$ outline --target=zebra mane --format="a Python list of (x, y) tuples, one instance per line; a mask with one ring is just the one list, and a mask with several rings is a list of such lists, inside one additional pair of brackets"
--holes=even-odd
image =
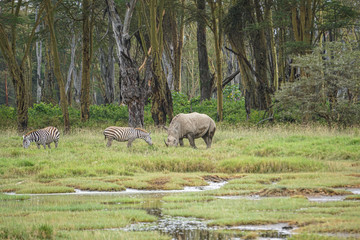
[(25, 136), (27, 136), (36, 131), (38, 130), (33, 130), (29, 132), (24, 135)]
[(134, 128), (137, 130), (141, 131), (145, 133), (149, 133), (147, 131), (141, 128)]

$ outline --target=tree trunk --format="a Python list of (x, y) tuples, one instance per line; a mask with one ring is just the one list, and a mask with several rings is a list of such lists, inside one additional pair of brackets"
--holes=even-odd
[[(207, 48), (206, 31), (206, 25), (204, 21), (202, 20), (198, 20), (197, 25), (197, 43), (198, 53), (199, 71), (201, 94), (200, 101), (206, 100), (210, 100), (211, 96), (213, 81), (213, 77), (212, 77), (209, 69), (208, 58)], [(205, 14), (205, 0), (197, 0), (197, 7), (199, 11), (201, 14)]]
[(104, 49), (100, 47), (100, 59), (101, 77), (104, 81), (105, 89), (105, 104), (109, 104), (113, 103), (114, 99), (114, 84), (115, 80), (114, 67), (113, 48), (114, 46), (112, 42), (110, 42), (108, 48), (108, 52), (106, 53)]
[(216, 2), (209, 1), (210, 7), (211, 7), (212, 23), (213, 32), (215, 45), (216, 60), (216, 64), (217, 96), (217, 107), (218, 121), (222, 121), (223, 119), (223, 100), (222, 79), (222, 69), (221, 54), (222, 36), (220, 24), (221, 22), (222, 2), (221, 0)]
[[(157, 0), (150, 0), (149, 8), (150, 12), (150, 44), (152, 49), (151, 56), (152, 54), (153, 77), (151, 85), (152, 89), (152, 106), (151, 111), (153, 120), (156, 125), (166, 125), (166, 116), (171, 120), (173, 116), (172, 100), (171, 93), (166, 80), (162, 67), (161, 62), (161, 58), (163, 50), (163, 30), (162, 26), (163, 20), (164, 0), (160, 0), (160, 3), (157, 3)], [(175, 85), (175, 91), (176, 89), (176, 82)]]
[(73, 78), (74, 80), (74, 75), (76, 75), (75, 66), (75, 61), (76, 43), (76, 36), (74, 32), (72, 36), (71, 47), (71, 54), (70, 63), (67, 76), (67, 80), (65, 88), (66, 95), (67, 93), (68, 104), (71, 105), (71, 85)]
[(269, 25), (268, 29), (270, 41), (270, 46), (272, 62), (273, 72), (273, 78), (272, 85), (274, 90), (277, 91), (279, 88), (279, 73), (277, 55), (274, 36), (274, 29), (272, 15), (272, 11), (271, 7), (272, 5), (271, 0), (266, 0), (265, 9), (265, 18)]
[[(36, 43), (36, 49), (37, 67), (37, 78), (36, 101), (38, 104), (41, 100), (42, 96), (41, 97), (42, 91), (42, 85), (43, 85), (41, 76), (42, 58), (42, 42), (41, 40), (37, 40)], [(40, 29), (40, 25), (39, 24), (36, 28), (36, 33), (39, 33)], [(38, 9), (36, 9), (36, 19), (38, 15)]]
[[(268, 58), (267, 59), (268, 53), (264, 28), (260, 28), (253, 31), (251, 35), (252, 37), (252, 42), (255, 61), (255, 70), (257, 74), (256, 77), (257, 83), (257, 95), (258, 107), (260, 110), (264, 110), (268, 109), (271, 104), (271, 101), (269, 85)], [(255, 7), (255, 11), (253, 12), (253, 16), (256, 16), (256, 20), (258, 25), (263, 24), (263, 15), (259, 1), (260, 0), (255, 0), (254, 3)]]
[(50, 47), (52, 55), (54, 59), (54, 70), (55, 76), (57, 80), (60, 92), (60, 105), (62, 110), (64, 122), (64, 132), (65, 134), (69, 133), (70, 129), (70, 125), (68, 107), (65, 90), (65, 87), (63, 77), (61, 73), (59, 56), (54, 26), (54, 10), (52, 6), (51, 5), (51, 0), (46, 0), (45, 6), (46, 4), (47, 18), (50, 35)]
[(56, 96), (55, 94), (55, 90), (54, 71), (53, 72), (54, 67), (53, 60), (51, 54), (50, 44), (50, 40), (48, 38), (47, 41), (45, 45), (45, 73), (42, 90), (42, 101), (47, 103), (51, 103), (55, 105), (57, 104)]
[[(174, 89), (177, 93), (181, 91), (181, 79), (182, 59), (183, 44), (184, 32), (184, 16), (185, 18), (184, 11), (184, 0), (181, 0), (182, 7), (180, 19), (179, 30), (178, 38), (174, 40), (176, 41), (175, 55), (175, 59), (174, 84)], [(176, 27), (173, 31), (177, 31)], [(177, 15), (173, 14), (174, 18), (175, 17)]]
[(132, 59), (130, 53), (130, 40), (129, 29), (132, 16), (137, 0), (133, 0), (128, 4), (123, 25), (117, 12), (116, 12), (114, 0), (106, 0), (109, 10), (109, 17), (111, 21), (117, 48), (117, 54), (120, 68), (121, 84), (121, 94), (123, 102), (128, 106), (129, 116), (129, 126), (134, 127), (143, 127), (144, 123), (144, 111), (145, 101), (144, 96), (145, 82), (140, 80), (138, 69), (135, 65), (135, 63)]
[(81, 100), (81, 121), (84, 122), (88, 121), (89, 117), (90, 99), (90, 78), (91, 56), (91, 48), (90, 44), (91, 40), (90, 11), (91, 0), (83, 0), (82, 9), (83, 24), (82, 47), (82, 69), (81, 92), (80, 96)]

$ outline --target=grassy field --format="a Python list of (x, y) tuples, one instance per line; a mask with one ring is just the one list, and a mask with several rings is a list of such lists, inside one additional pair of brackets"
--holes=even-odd
[[(101, 129), (74, 129), (71, 135), (61, 136), (58, 149), (38, 149), (33, 143), (29, 149), (22, 149), (22, 137), (17, 135), (14, 130), (2, 130), (0, 134), (0, 192), (13, 192), (26, 195), (8, 195), (0, 193), (0, 238), (15, 239), (170, 239), (168, 235), (161, 235), (157, 232), (131, 232), (106, 230), (122, 228), (132, 223), (157, 221), (157, 217), (148, 213), (147, 209), (153, 208), (145, 196), (131, 197), (112, 195), (81, 196), (77, 195), (54, 196), (32, 195), (26, 194), (53, 193), (71, 193), (76, 189), (94, 191), (122, 191), (128, 188), (155, 190), (182, 189), (186, 186), (195, 186), (206, 185), (206, 181), (210, 179), (229, 181), (222, 189), (195, 193), (171, 194), (161, 197), (161, 201), (157, 201), (164, 214), (174, 216), (195, 217), (206, 220), (210, 226), (234, 226), (248, 224), (288, 223), (297, 226), (295, 239), (319, 239), (320, 234), (323, 239), (337, 239), (330, 234), (338, 233), (355, 238), (360, 236), (360, 197), (343, 189), (346, 188), (360, 188), (360, 129), (332, 130), (321, 127), (291, 126), (276, 126), (269, 128), (232, 128), (228, 126), (219, 126), (214, 138), (212, 149), (207, 149), (202, 139), (196, 139), (197, 149), (191, 149), (186, 139), (184, 148), (167, 148), (162, 140), (167, 137), (165, 130), (151, 129), (154, 146), (148, 146), (143, 140), (136, 140), (129, 150), (124, 143), (114, 142), (111, 148), (107, 148)], [(308, 201), (307, 196), (332, 196), (350, 194), (345, 201), (320, 203)], [(255, 201), (246, 197), (254, 194), (265, 197)], [(244, 196), (236, 199), (224, 199), (220, 196)], [(250, 238), (256, 238), (256, 233), (241, 233)]]

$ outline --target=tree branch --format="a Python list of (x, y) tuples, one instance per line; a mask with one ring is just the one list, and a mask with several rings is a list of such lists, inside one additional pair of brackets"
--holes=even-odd
[[(236, 71), (224, 79), (222, 83), (222, 89), (234, 79), (240, 72), (240, 70), (238, 70)], [(212, 91), (212, 93), (216, 92), (217, 91), (217, 87), (215, 87)]]

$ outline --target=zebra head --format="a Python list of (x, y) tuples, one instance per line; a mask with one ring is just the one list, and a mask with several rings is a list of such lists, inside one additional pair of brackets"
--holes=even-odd
[(23, 146), (26, 150), (30, 145), (30, 138), (29, 140), (28, 136), (24, 135), (23, 138)]
[(147, 134), (146, 135), (144, 139), (150, 146), (154, 143), (152, 143), (151, 135), (150, 137), (151, 132), (150, 132)]

